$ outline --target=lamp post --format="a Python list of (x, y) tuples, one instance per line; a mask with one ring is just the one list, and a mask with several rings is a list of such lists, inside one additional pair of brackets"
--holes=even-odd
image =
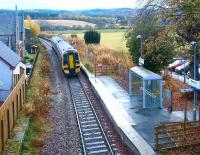
[(143, 48), (142, 43), (143, 45), (143, 39), (142, 35), (139, 35), (135, 38), (140, 39), (141, 44), (140, 47), (141, 45), (140, 50), (140, 54), (139, 63), (142, 67), (144, 64), (144, 59), (142, 59), (143, 55)]
[(142, 35), (137, 35), (137, 37), (135, 38), (140, 39), (141, 43), (140, 51), (140, 55), (142, 58), (142, 53), (143, 55), (142, 50), (142, 40), (143, 42), (142, 38), (143, 39)]
[[(196, 82), (196, 70), (197, 72), (196, 65), (197, 67), (196, 62), (196, 57), (197, 43), (193, 41), (194, 42), (191, 42), (192, 47), (194, 52), (194, 67), (193, 65), (194, 69), (193, 73), (194, 71), (194, 79)], [(194, 122), (196, 119), (198, 105), (197, 104), (197, 95), (198, 95), (196, 90), (194, 88), (194, 102), (193, 117)]]

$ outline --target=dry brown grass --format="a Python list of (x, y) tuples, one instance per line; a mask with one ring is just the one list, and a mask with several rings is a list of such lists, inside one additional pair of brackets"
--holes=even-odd
[(93, 71), (94, 71), (94, 64), (109, 65), (117, 66), (118, 69), (114, 73), (125, 79), (127, 79), (128, 75), (128, 71), (133, 65), (129, 53), (121, 51), (116, 51), (106, 47), (99, 45), (86, 45), (84, 41), (84, 40), (76, 38), (63, 38), (67, 40), (68, 40), (73, 44), (74, 44), (77, 49), (78, 49), (81, 60), (83, 64), (93, 69), (89, 69)]
[(28, 131), (24, 142), (24, 146), (22, 150), (22, 152), (24, 152), (28, 154), (37, 154), (35, 153), (40, 151), (39, 150), (44, 144), (44, 139), (46, 135), (50, 130), (51, 126), (49, 120), (49, 111), (50, 105), (49, 96), (51, 92), (51, 87), (49, 82), (50, 64), (48, 54), (44, 48), (40, 43), (39, 48), (40, 50), (33, 74), (30, 85), (28, 87), (26, 100), (26, 104), (24, 106), (23, 112), (31, 116), (31, 119)]

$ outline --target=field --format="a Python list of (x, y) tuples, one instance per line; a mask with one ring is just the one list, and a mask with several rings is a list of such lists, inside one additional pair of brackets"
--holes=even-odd
[(68, 27), (79, 26), (83, 27), (87, 26), (92, 27), (94, 28), (95, 26), (96, 25), (88, 22), (73, 20), (33, 20), (36, 22), (42, 27), (43, 26), (50, 26), (48, 25), (55, 26), (64, 26)]
[[(125, 33), (125, 31), (113, 30), (109, 30), (105, 31), (102, 30), (100, 31), (101, 35), (101, 45), (105, 46), (106, 47), (110, 48), (114, 50), (116, 50), (128, 52), (128, 50), (126, 46), (126, 41), (124, 37)], [(59, 33), (66, 36), (70, 36), (72, 34), (77, 34), (78, 37), (83, 39), (84, 33), (84, 31), (67, 31), (65, 32)], [(72, 33), (69, 33), (70, 32)]]

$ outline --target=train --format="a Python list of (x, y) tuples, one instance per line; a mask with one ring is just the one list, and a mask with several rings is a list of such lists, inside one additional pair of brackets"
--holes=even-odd
[(68, 76), (78, 75), (78, 74), (80, 71), (80, 59), (78, 51), (68, 42), (59, 37), (55, 36), (56, 37), (52, 37), (51, 40), (52, 46), (57, 55), (61, 65), (63, 72)]

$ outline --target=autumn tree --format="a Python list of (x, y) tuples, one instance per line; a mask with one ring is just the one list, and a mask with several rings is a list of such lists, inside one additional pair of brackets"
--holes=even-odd
[(31, 29), (32, 33), (34, 36), (38, 36), (40, 33), (40, 28), (39, 24), (35, 23), (37, 22), (32, 21), (30, 16), (27, 16), (26, 20), (25, 21), (25, 26), (30, 29)]
[[(185, 44), (189, 44), (193, 41), (198, 42), (196, 43), (200, 44), (200, 0), (147, 0), (142, 12), (143, 13), (147, 12), (145, 11), (153, 10), (159, 13), (160, 19), (164, 19), (168, 21), (169, 23), (174, 25), (176, 28), (176, 33), (183, 39), (181, 40), (185, 40)], [(189, 50), (188, 48), (187, 55), (189, 52), (190, 56), (191, 57), (187, 57), (192, 60), (191, 65), (191, 70), (192, 76), (194, 71), (193, 68), (193, 54), (191, 46)], [(197, 49), (197, 65), (200, 64), (200, 56), (198, 53), (199, 49)], [(200, 76), (198, 70), (198, 65), (196, 67), (197, 78), (198, 76), (200, 79)]]
[(153, 14), (146, 14), (146, 15), (140, 18), (131, 29), (127, 32), (126, 36), (127, 42), (127, 46), (132, 57), (133, 62), (136, 64), (138, 64), (139, 58), (141, 56), (140, 53), (141, 47), (140, 40), (137, 39), (137, 36), (140, 35), (141, 35), (144, 42), (150, 37), (156, 37), (160, 31), (161, 32), (163, 30), (163, 26), (162, 26), (156, 22), (156, 19), (155, 19)]
[[(145, 66), (151, 70), (158, 72), (157, 69), (162, 68), (161, 66), (165, 67), (166, 64), (159, 65), (155, 65), (155, 61), (151, 60), (157, 60), (157, 54), (161, 53), (164, 54), (163, 51), (165, 51), (170, 54), (166, 51), (171, 50), (174, 55), (182, 56), (186, 58), (189, 52), (191, 54), (190, 58), (192, 61), (192, 55), (193, 55), (190, 43), (192, 41), (200, 42), (200, 0), (182, 0), (184, 1), (176, 0), (145, 0), (144, 3), (146, 3), (143, 8), (140, 10), (138, 19), (133, 27), (129, 32), (127, 36), (127, 45), (133, 57), (133, 61), (136, 62), (138, 61), (139, 45), (136, 39), (136, 35), (142, 34), (143, 36), (145, 60)], [(152, 24), (151, 20), (149, 21), (141, 22), (141, 20), (145, 19), (148, 14), (154, 15), (152, 19), (156, 24)], [(156, 34), (150, 33), (153, 29), (154, 31), (156, 25), (160, 26), (161, 25), (163, 29)], [(173, 37), (168, 35), (169, 33), (165, 36), (160, 34), (165, 33), (166, 28), (171, 31), (170, 33), (174, 34), (175, 39), (170, 37)], [(170, 46), (171, 39), (174, 39), (173, 45), (175, 46)], [(191, 72), (193, 68), (193, 61), (191, 64)], [(197, 61), (200, 60), (197, 54)], [(164, 60), (159, 59), (161, 63)], [(157, 66), (159, 68), (152, 69)], [(155, 67), (149, 67), (153, 65)], [(196, 70), (197, 73), (197, 67)]]
[(177, 43), (176, 41), (177, 37), (175, 33), (174, 35), (174, 32), (168, 29), (166, 29), (166, 30), (159, 33), (157, 37), (151, 37), (148, 39), (146, 41), (144, 48), (144, 58), (145, 60), (144, 67), (156, 73), (160, 73), (160, 71), (164, 68), (168, 66), (170, 59), (171, 61), (175, 54), (175, 48)]

